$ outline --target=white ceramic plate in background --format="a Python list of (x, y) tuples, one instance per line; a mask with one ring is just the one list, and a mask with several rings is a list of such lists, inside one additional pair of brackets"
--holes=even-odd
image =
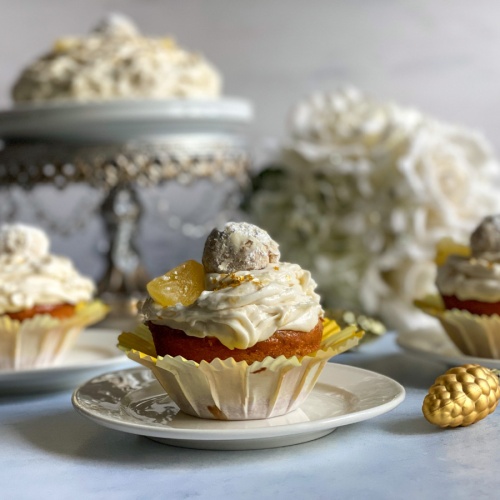
[(462, 353), (458, 349), (440, 328), (427, 328), (417, 330), (403, 335), (399, 335), (397, 339), (398, 345), (408, 352), (424, 359), (441, 362), (449, 366), (458, 366), (464, 364), (478, 364), (490, 368), (500, 369), (500, 360), (488, 358), (483, 358), (468, 356)]
[(72, 402), (78, 412), (103, 426), (128, 433), (146, 436), (163, 443), (188, 448), (230, 450), (273, 448), (306, 442), (325, 436), (340, 426), (351, 424), (372, 418), (392, 410), (404, 400), (405, 394), (404, 388), (397, 382), (385, 376), (359, 368), (332, 363), (327, 363), (313, 391), (300, 408), (284, 416), (261, 420), (232, 421), (207, 420), (183, 414), (162, 389), (150, 371), (143, 368), (136, 368), (107, 374), (89, 381), (74, 392)]

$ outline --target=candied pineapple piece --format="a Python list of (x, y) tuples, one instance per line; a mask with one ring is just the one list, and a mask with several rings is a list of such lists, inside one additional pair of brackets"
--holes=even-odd
[(193, 260), (188, 260), (165, 274), (154, 279), (147, 284), (147, 290), (153, 300), (163, 307), (168, 307), (173, 306), (179, 303), (185, 306), (192, 304), (200, 295), (204, 289), (205, 273), (203, 265)]
[(60, 53), (67, 52), (73, 48), (78, 45), (78, 40), (75, 38), (65, 37), (67, 38), (61, 38), (55, 41), (54, 45), (53, 46), (53, 51), (57, 53)]
[(436, 250), (435, 263), (439, 266), (443, 265), (446, 261), (450, 255), (456, 255), (466, 257), (470, 257), (471, 253), (470, 247), (456, 242), (452, 238), (447, 237), (440, 240), (437, 245)]
[(169, 37), (167, 37), (162, 39), (161, 40), (161, 44), (162, 44), (164, 48), (171, 50), (176, 49), (177, 47), (177, 45), (174, 39)]

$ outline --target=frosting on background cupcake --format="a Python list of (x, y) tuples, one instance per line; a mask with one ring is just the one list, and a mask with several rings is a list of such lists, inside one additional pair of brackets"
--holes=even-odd
[(48, 305), (68, 303), (73, 304), (90, 300), (94, 294), (95, 288), (92, 280), (81, 275), (74, 267), (71, 261), (64, 257), (49, 254), (49, 241), (44, 232), (36, 228), (20, 224), (0, 226), (0, 314), (19, 311), (29, 309), (37, 305)]
[(500, 302), (500, 215), (485, 217), (480, 225), (475, 229), (470, 238), (471, 257), (455, 255), (449, 256), (445, 263), (438, 267), (438, 272), (436, 282), (438, 289), (442, 295), (454, 296), (461, 300), (477, 300), (485, 302)]
[(131, 21), (120, 15), (111, 15), (99, 24), (88, 36), (63, 38), (55, 42), (52, 51), (37, 60), (25, 69), (11, 90), (15, 102), (39, 102), (55, 100), (96, 101), (100, 100), (150, 98), (164, 99), (171, 98), (217, 98), (221, 91), (221, 78), (215, 68), (200, 55), (183, 50), (170, 38), (155, 39), (142, 36)]

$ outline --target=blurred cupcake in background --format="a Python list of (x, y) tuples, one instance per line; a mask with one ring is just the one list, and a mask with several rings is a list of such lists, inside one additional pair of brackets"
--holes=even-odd
[(92, 300), (95, 289), (94, 284), (91, 280), (79, 274), (69, 259), (49, 254), (49, 241), (44, 232), (36, 228), (20, 224), (0, 226), (0, 370), (15, 370), (50, 366), (56, 364), (73, 345), (82, 329), (104, 318), (107, 310), (106, 306), (97, 300)]
[(416, 304), (429, 314), (439, 319), (446, 332), (463, 354), (480, 357), (500, 359), (500, 215), (486, 216), (472, 233), (469, 246), (457, 244), (448, 238), (439, 243), (436, 261), (438, 265), (436, 284), (440, 297), (428, 297)]

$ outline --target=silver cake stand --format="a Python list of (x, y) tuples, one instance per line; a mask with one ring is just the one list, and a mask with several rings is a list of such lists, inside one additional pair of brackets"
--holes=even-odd
[[(216, 183), (231, 180), (237, 190), (246, 184), (248, 177), (249, 157), (247, 141), (247, 129), (252, 117), (252, 107), (248, 102), (237, 99), (223, 99), (215, 101), (129, 101), (98, 103), (36, 105), (20, 106), (0, 113), (0, 138), (3, 142), (0, 152), (0, 189), (7, 193), (14, 185), (28, 191), (41, 184), (51, 184), (62, 190), (70, 184), (83, 183), (104, 192), (104, 199), (99, 209), (108, 242), (106, 270), (98, 284), (99, 295), (111, 306), (111, 313), (107, 321), (108, 326), (124, 326), (136, 315), (135, 304), (144, 291), (148, 277), (133, 238), (138, 231), (143, 209), (138, 196), (138, 190), (168, 182), (190, 185), (202, 179)], [(9, 220), (16, 220), (16, 212), (14, 208), (5, 216)]]

